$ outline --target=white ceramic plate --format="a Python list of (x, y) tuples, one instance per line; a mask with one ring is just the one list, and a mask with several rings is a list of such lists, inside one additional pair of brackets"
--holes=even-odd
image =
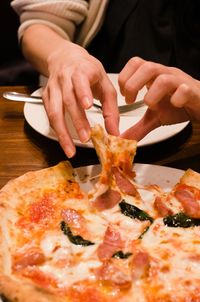
[[(42, 104), (36, 104), (26, 103), (24, 107), (24, 115), (26, 120), (33, 129), (44, 136), (54, 140), (57, 140), (56, 134), (50, 126), (45, 110)], [(184, 122), (178, 124), (167, 126), (162, 126), (154, 130), (138, 143), (138, 146), (144, 146), (160, 142), (169, 138), (175, 135), (181, 131), (186, 127), (189, 122)], [(124, 132), (127, 129), (137, 122), (143, 115), (147, 107), (145, 106), (135, 110), (121, 115), (120, 120), (120, 133)], [(91, 126), (93, 126), (98, 123), (104, 127), (104, 121), (101, 112), (93, 107), (86, 112), (86, 114)], [(66, 114), (66, 121), (67, 125), (75, 144), (78, 146), (87, 147), (94, 147), (90, 141), (86, 143), (82, 143), (79, 139), (75, 129), (68, 114)], [(117, 74), (108, 74), (115, 87), (118, 93), (118, 101), (119, 105), (125, 104), (124, 98), (121, 95), (117, 83)], [(146, 90), (144, 87), (138, 94), (136, 101), (142, 100)], [(41, 96), (41, 89), (39, 89), (33, 93), (33, 95)]]
[[(156, 184), (160, 186), (164, 191), (168, 191), (178, 182), (180, 178), (184, 173), (184, 171), (179, 169), (172, 168), (156, 165), (142, 164), (134, 164), (134, 171), (136, 172), (136, 176), (135, 180), (138, 184), (147, 185), (152, 184)], [(91, 165), (89, 166), (81, 167), (74, 169), (76, 176), (77, 180), (80, 182), (81, 186), (85, 191), (89, 191), (92, 187), (93, 182), (97, 180), (94, 176), (98, 176), (101, 170), (101, 165)]]

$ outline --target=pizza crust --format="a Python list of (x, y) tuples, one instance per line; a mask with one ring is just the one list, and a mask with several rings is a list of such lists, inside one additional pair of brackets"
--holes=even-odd
[(7, 299), (12, 302), (64, 302), (68, 302), (69, 300), (65, 297), (66, 298), (59, 297), (55, 297), (55, 295), (48, 292), (47, 291), (35, 286), (35, 285), (30, 284), (24, 280), (20, 279), (20, 280), (15, 279), (9, 276), (5, 276), (4, 274), (0, 273), (0, 294), (4, 294), (2, 295)]
[(191, 169), (188, 169), (181, 178), (180, 181), (181, 184), (184, 184), (195, 187), (200, 190), (200, 174)]
[(43, 189), (51, 187), (56, 187), (57, 184), (61, 182), (65, 182), (68, 180), (74, 180), (72, 165), (68, 161), (64, 161), (52, 167), (43, 169), (38, 171), (32, 171), (28, 172), (21, 176), (13, 180), (10, 180), (0, 191), (0, 205), (4, 204), (10, 204), (12, 207), (16, 205), (13, 196), (17, 196), (28, 193), (33, 189), (35, 190), (39, 189)]

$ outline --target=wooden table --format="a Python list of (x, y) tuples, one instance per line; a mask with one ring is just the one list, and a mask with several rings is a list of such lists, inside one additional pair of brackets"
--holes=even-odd
[[(65, 160), (66, 156), (57, 142), (42, 136), (32, 129), (24, 119), (23, 110), (24, 103), (10, 102), (3, 99), (2, 94), (5, 91), (31, 92), (35, 88), (21, 87), (2, 87), (0, 89), (0, 188), (9, 180), (23, 174), (28, 171), (32, 170), (36, 170), (57, 164), (60, 160)], [(183, 169), (192, 168), (200, 173), (200, 123), (195, 123), (188, 125), (182, 132), (171, 138), (159, 143), (149, 146), (138, 148), (135, 162), (142, 163), (147, 163), (166, 166)], [(82, 148), (78, 147), (76, 155), (71, 161), (73, 167), (94, 164), (98, 163), (98, 159), (94, 150), (89, 148)]]

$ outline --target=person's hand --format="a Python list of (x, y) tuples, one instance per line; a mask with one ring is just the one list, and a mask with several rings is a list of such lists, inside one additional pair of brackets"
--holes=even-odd
[(122, 95), (124, 95), (127, 103), (131, 103), (135, 101), (138, 91), (145, 86), (147, 87), (147, 92), (144, 97), (144, 101), (148, 107), (146, 112), (140, 121), (124, 132), (121, 136), (126, 138), (140, 140), (151, 131), (161, 125), (168, 125), (189, 120), (195, 120), (200, 121), (200, 82), (190, 76), (179, 69), (162, 65), (144, 60), (138, 57), (131, 58), (119, 75), (119, 84)]
[(79, 46), (65, 41), (62, 46), (51, 55), (48, 60), (48, 64), (49, 76), (47, 84), (43, 91), (42, 96), (51, 127), (53, 128), (64, 151), (68, 157), (72, 157), (75, 153), (75, 147), (65, 120), (65, 114), (67, 111), (76, 130), (81, 142), (85, 142), (89, 140), (90, 136), (90, 126), (86, 116), (85, 110), (91, 107), (93, 103), (93, 97), (101, 101), (102, 105), (102, 112), (104, 117), (106, 130), (111, 134), (115, 135), (119, 135), (119, 116), (117, 104), (117, 97), (116, 92), (101, 63), (89, 54), (86, 50)]

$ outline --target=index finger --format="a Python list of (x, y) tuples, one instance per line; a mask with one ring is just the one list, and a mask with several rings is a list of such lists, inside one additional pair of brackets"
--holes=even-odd
[(76, 152), (76, 150), (73, 142), (67, 128), (66, 123), (65, 116), (64, 107), (62, 103), (62, 96), (59, 92), (52, 89), (47, 89), (49, 90), (44, 93), (43, 94), (43, 98), (45, 107), (49, 120), (51, 126), (54, 130), (57, 136), (59, 142), (66, 155), (70, 158), (74, 156)]
[(119, 113), (117, 101), (117, 94), (115, 89), (113, 85), (107, 75), (105, 75), (99, 83), (99, 88), (101, 91), (101, 99), (103, 114), (104, 119), (105, 123), (105, 127), (108, 132), (109, 133), (113, 135), (119, 135)]
[(125, 85), (126, 83), (139, 67), (146, 61), (139, 57), (133, 57), (128, 61), (122, 70), (119, 75), (118, 82), (120, 89), (121, 94), (124, 95), (125, 91)]

